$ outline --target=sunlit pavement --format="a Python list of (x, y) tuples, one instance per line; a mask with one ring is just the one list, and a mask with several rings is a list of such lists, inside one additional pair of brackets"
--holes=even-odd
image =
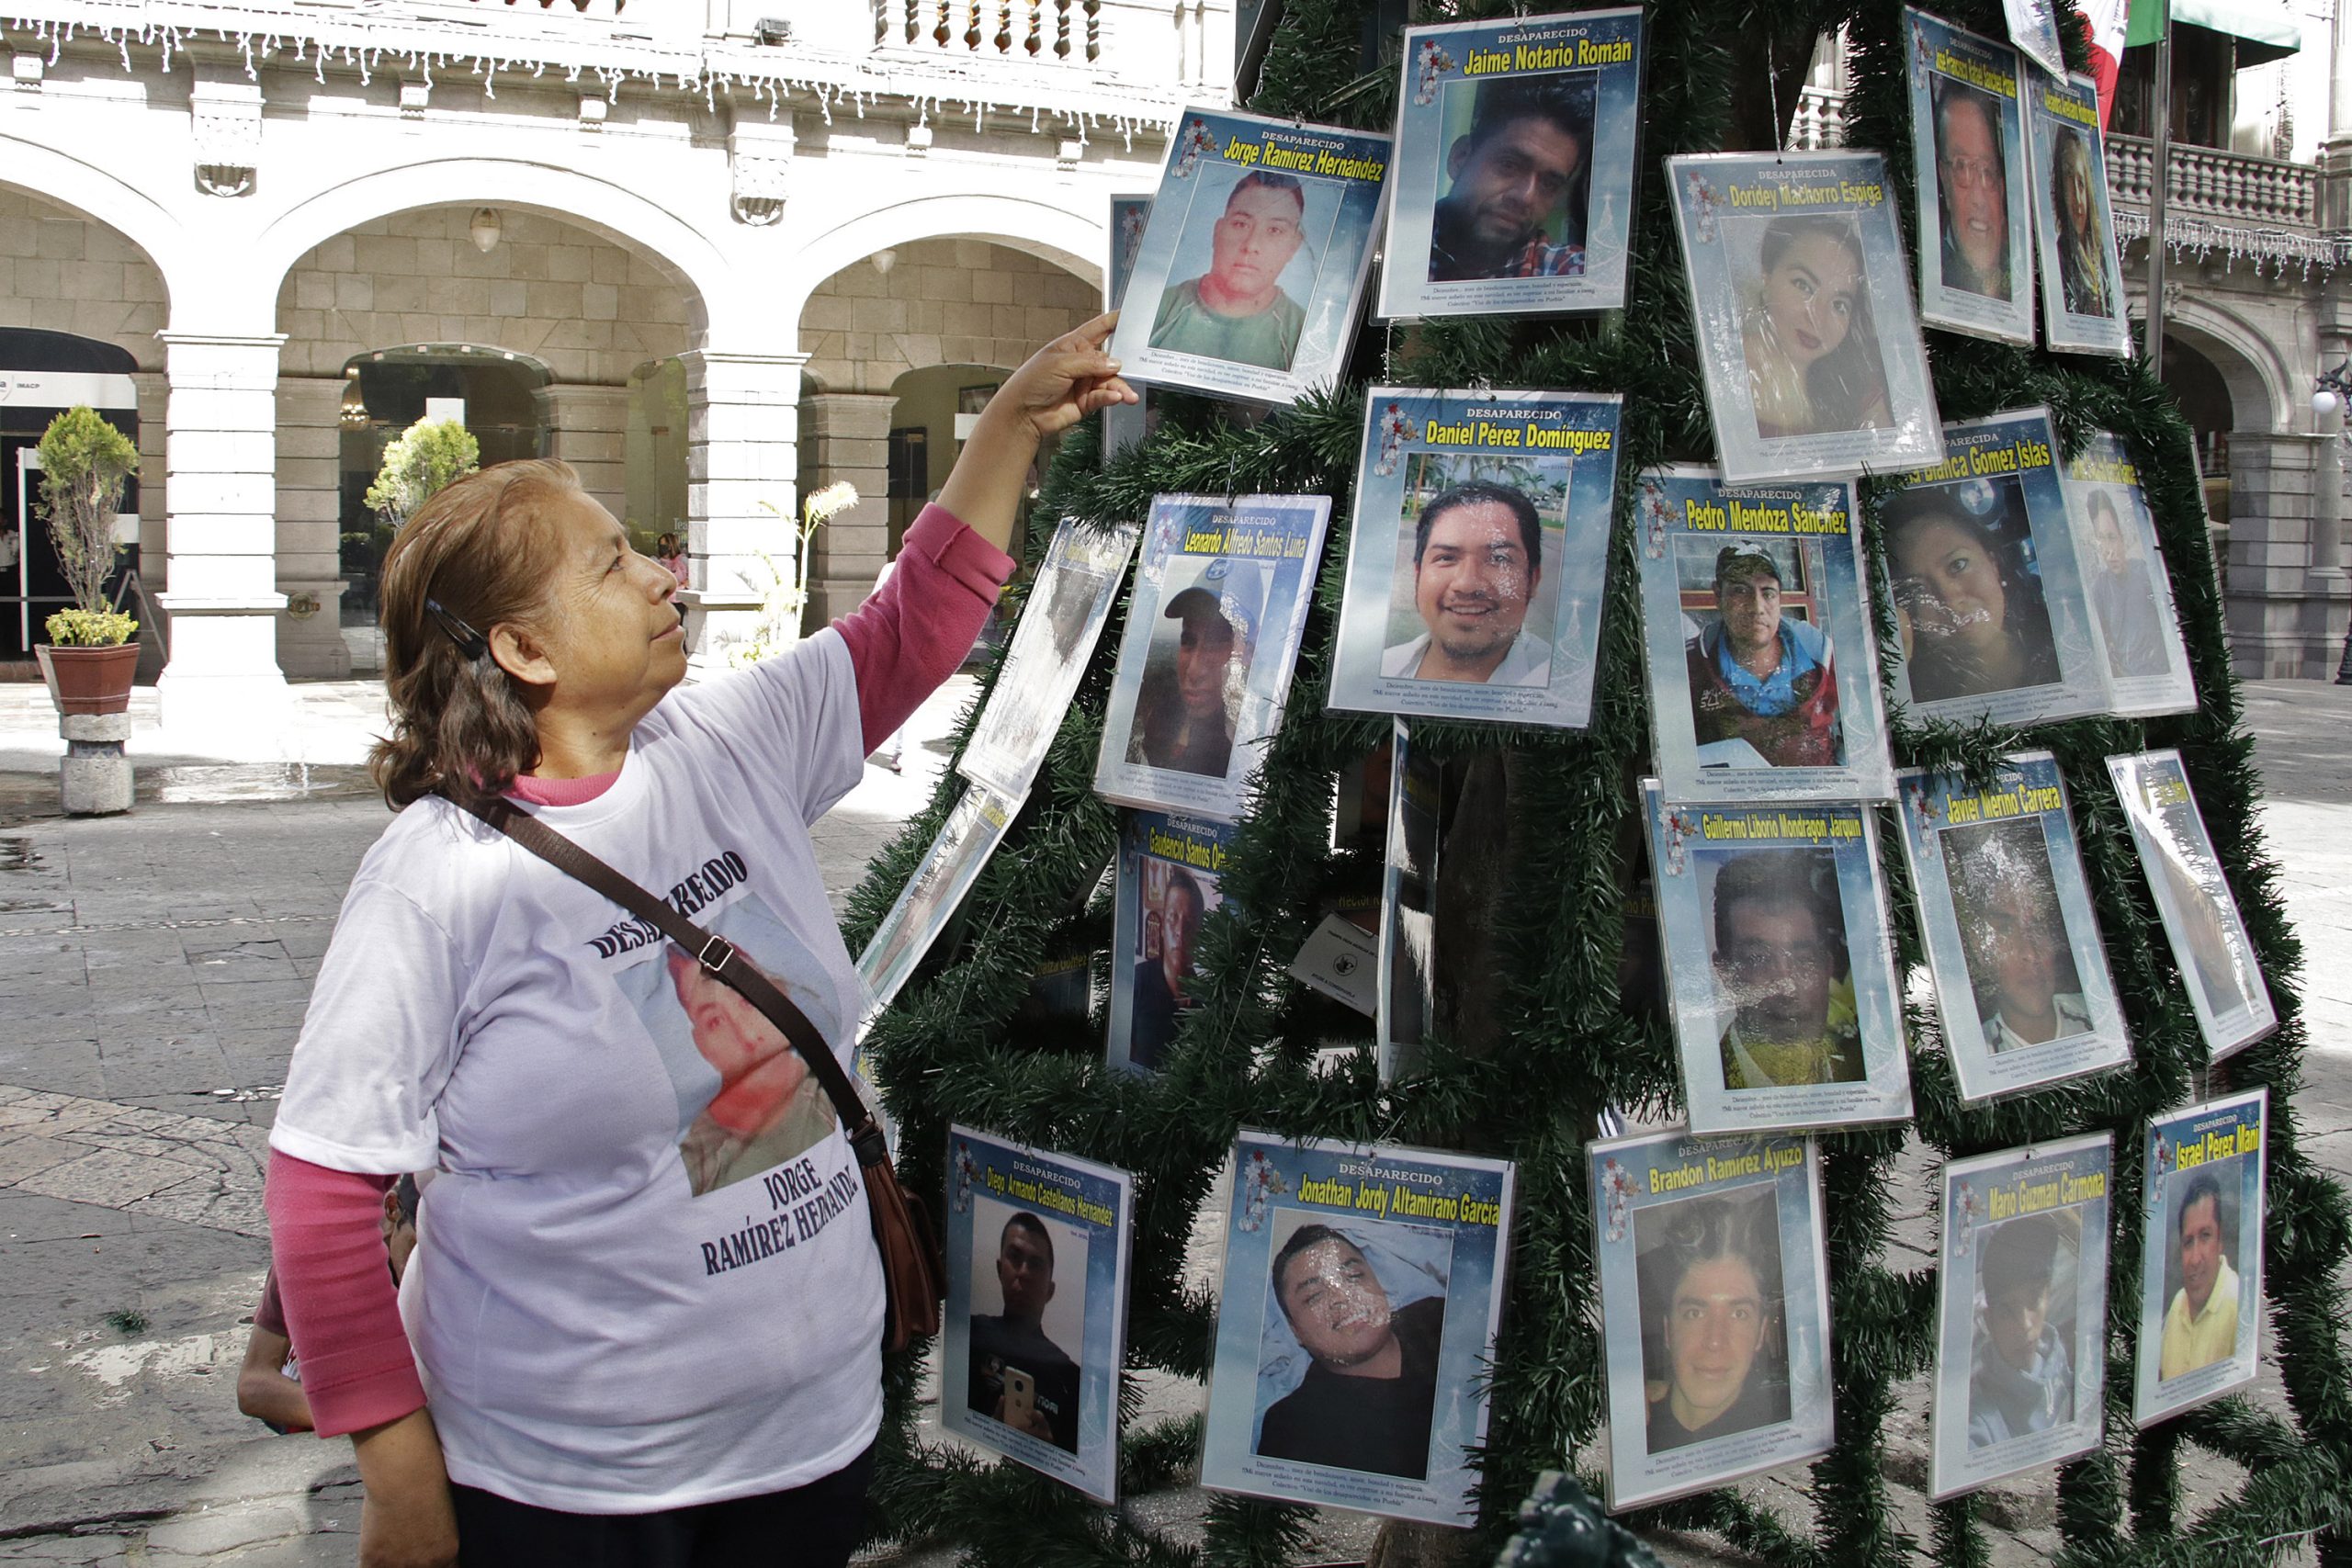
[[(354, 866), (388, 818), (359, 765), (382, 717), (378, 688), (348, 682), (293, 687), (300, 724), (262, 761), (251, 736), (216, 749), (162, 750), (149, 691), (135, 707), (140, 807), (120, 818), (67, 822), (56, 814), (56, 723), (40, 686), (0, 686), (0, 1558), (64, 1563), (350, 1564), (359, 1511), (345, 1443), (272, 1437), (233, 1411), (233, 1380), (266, 1255), (258, 1201), (265, 1138), (315, 968)], [(2298, 1103), (2308, 1147), (2338, 1172), (2352, 1168), (2352, 688), (2276, 682), (2247, 690), (2269, 786), (2267, 837), (2307, 956), (2304, 992), (2313, 1048)], [(903, 775), (869, 764), (862, 784), (818, 827), (820, 860), (836, 902), (936, 782), (952, 723), (972, 689), (959, 679), (910, 724)], [(2037, 1560), (2049, 1542), (2046, 1474), (1987, 1499), (2001, 1562)], [(1202, 1497), (1183, 1489), (1127, 1505), (1177, 1540), (1196, 1539)], [(1359, 1555), (1370, 1533), (1366, 1520), (1326, 1515), (1317, 1556)], [(1661, 1541), (1677, 1563), (1721, 1561), (1703, 1540)], [(1803, 1472), (1752, 1483), (1801, 1509)], [(2192, 1476), (2192, 1495), (2235, 1480)]]

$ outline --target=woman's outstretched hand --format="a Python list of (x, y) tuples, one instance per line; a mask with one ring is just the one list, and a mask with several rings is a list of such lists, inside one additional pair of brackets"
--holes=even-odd
[(1041, 440), (1110, 405), (1139, 401), (1138, 394), (1118, 376), (1119, 364), (1103, 348), (1118, 319), (1111, 311), (1043, 345), (1000, 386), (978, 421), (939, 496), (938, 502), (999, 549), (1007, 548)]
[(1119, 377), (1119, 364), (1104, 349), (1119, 318), (1116, 311), (1103, 314), (1041, 347), (997, 389), (986, 412), (1026, 426), (1036, 439), (1055, 434), (1106, 406), (1139, 401), (1138, 394)]

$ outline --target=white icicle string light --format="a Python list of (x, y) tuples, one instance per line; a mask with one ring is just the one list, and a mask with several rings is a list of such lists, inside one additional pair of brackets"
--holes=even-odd
[[(334, 42), (273, 19), (268, 30), (213, 29), (223, 45), (235, 48), (248, 81), (259, 81), (259, 66), (288, 54), (296, 64), (310, 63), (314, 82), (324, 85), (329, 60), (356, 71), (362, 86), (369, 85), (386, 56), (403, 62), (429, 88), (435, 70), (460, 66), (483, 81), (484, 96), (494, 100), (496, 74), (527, 68), (533, 81), (544, 80), (551, 66), (571, 85), (592, 74), (615, 104), (623, 81), (646, 81), (658, 92), (672, 85), (681, 94), (699, 88), (711, 113), (722, 85), (731, 98), (737, 86), (765, 101), (772, 122), (788, 112), (787, 95), (806, 88), (828, 127), (835, 104), (846, 101), (860, 120), (888, 101), (901, 100), (927, 125), (931, 111), (944, 111), (950, 95), (922, 84), (942, 77), (978, 88), (980, 75), (967, 66), (942, 71), (894, 62), (865, 62), (854, 67), (855, 81), (820, 80), (723, 68), (707, 50), (673, 69), (663, 64), (592, 64), (579, 59), (553, 60), (554, 48), (497, 57), (446, 51), (414, 41), (415, 28), (362, 15), (339, 23), (350, 36)], [(47, 47), (52, 66), (83, 31), (112, 47), (125, 73), (133, 73), (132, 45), (156, 50), (158, 68), (168, 74), (205, 29), (189, 30), (153, 16), (137, 0), (112, 5), (123, 20), (87, 23), (19, 17), (14, 25)], [(1132, 153), (1137, 134), (1154, 126), (1166, 134), (1181, 120), (1181, 105), (1159, 117), (1126, 109), (1069, 109), (1034, 102), (1026, 106), (1033, 133), (1047, 123), (1076, 128), (1080, 144), (1088, 145), (1096, 126), (1111, 127)], [(1001, 103), (986, 90), (954, 93), (959, 114), (969, 111), (975, 131), (985, 132), (991, 111), (1017, 114), (1023, 105)], [(2315, 260), (2290, 235), (2285, 250), (2261, 245), (2250, 251), (2282, 266), (2293, 260), (2312, 266)], [(2334, 265), (2332, 253), (2315, 261), (2324, 268)], [(649, 59), (659, 60), (664, 51), (648, 51)]]

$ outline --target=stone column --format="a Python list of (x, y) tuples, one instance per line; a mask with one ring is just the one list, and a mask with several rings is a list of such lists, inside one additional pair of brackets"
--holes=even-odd
[[(2305, 641), (2302, 673), (2312, 679), (2334, 679), (2344, 655), (2348, 617), (2352, 617), (2352, 582), (2345, 570), (2345, 470), (2343, 443), (2346, 412), (2340, 397), (2330, 414), (2314, 420), (2322, 443), (2317, 469), (2311, 551), (2301, 589), (2301, 626)], [(2321, 365), (2329, 366), (2345, 361), (2352, 323), (2340, 320), (2323, 320), (2318, 335)], [(2330, 278), (2331, 292), (2342, 287)]]
[(687, 488), (690, 585), (680, 597), (686, 605), (691, 669), (697, 676), (727, 670), (732, 651), (754, 635), (773, 579), (758, 555), (763, 551), (780, 572), (794, 571), (797, 414), (804, 355), (750, 355), (699, 349), (684, 353), (688, 415)]
[(2347, 27), (2342, 6), (2332, 7), (2327, 131), (2321, 143), (2318, 163), (2320, 175), (2322, 228), (2334, 233), (2352, 230), (2352, 39), (2347, 39)]
[(161, 600), (170, 620), (170, 658), (158, 682), (162, 725), (218, 753), (277, 757), (287, 702), (285, 681), (276, 658), (277, 626), (288, 601), (276, 588), (276, 390), (281, 334), (227, 335), (164, 331), (169, 393), (166, 418), (166, 515), (169, 588)]
[(2226, 613), (2233, 665), (2242, 679), (2278, 679), (2314, 674), (2301, 600), (2312, 560), (2314, 501), (2324, 446), (2337, 436), (2290, 433), (2275, 434), (2240, 430), (2231, 436), (2231, 512)]
[(341, 443), (340, 416), (346, 383), (341, 377), (285, 377), (277, 384), (277, 587), (288, 599), (277, 630), (278, 660), (288, 676), (343, 680), (351, 674), (350, 652), (341, 635), (339, 603), (345, 588), (340, 577)]
[(855, 608), (869, 593), (888, 553), (888, 435), (897, 398), (888, 393), (829, 392), (809, 394), (802, 402), (804, 438), (801, 468), (803, 494), (842, 480), (855, 486), (860, 498), (857, 505), (834, 516), (811, 540), (810, 601), (803, 627), (816, 629)]
[[(627, 449), (629, 394), (626, 387), (560, 384), (541, 388), (534, 395), (545, 437), (545, 454), (571, 464), (580, 473), (583, 488), (616, 517), (627, 521)], [(656, 535), (662, 530), (656, 519), (635, 520)]]

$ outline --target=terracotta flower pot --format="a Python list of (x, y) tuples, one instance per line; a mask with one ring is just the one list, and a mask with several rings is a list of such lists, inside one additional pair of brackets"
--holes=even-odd
[(110, 647), (62, 647), (37, 644), (35, 651), (53, 701), (61, 715), (108, 714), (127, 712), (140, 653), (139, 644), (135, 641)]

